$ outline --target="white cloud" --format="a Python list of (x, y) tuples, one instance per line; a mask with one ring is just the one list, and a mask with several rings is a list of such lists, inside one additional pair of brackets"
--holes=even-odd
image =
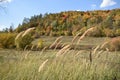
[(3, 0), (2, 3), (8, 3), (12, 2), (12, 0)]
[(102, 8), (115, 5), (116, 4), (117, 4), (115, 1), (111, 0), (103, 0), (100, 6), (100, 8)]

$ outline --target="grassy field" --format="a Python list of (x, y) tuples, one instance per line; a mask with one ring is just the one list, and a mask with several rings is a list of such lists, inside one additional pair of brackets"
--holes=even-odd
[[(101, 51), (89, 50), (84, 50), (86, 49), (80, 50), (71, 50), (67, 49), (60, 51), (62, 50), (49, 50), (41, 51), (43, 50), (37, 51), (33, 51), (25, 50), (27, 51), (8, 50), (2, 50), (1, 48), (0, 53), (0, 80), (120, 80), (120, 52), (112, 52), (100, 50)], [(81, 41), (80, 45), (92, 45), (96, 46), (102, 43), (107, 38), (92, 38), (86, 37), (85, 39)], [(49, 44), (53, 43), (56, 38), (57, 37), (41, 37), (45, 44)], [(63, 38), (62, 42), (69, 44), (71, 41), (73, 37), (63, 37), (62, 40)], [(35, 44), (39, 40), (35, 40), (37, 41), (33, 42)]]
[[(104, 42), (107, 38), (105, 37), (100, 38), (98, 37), (99, 38), (91, 37), (86, 37), (81, 41), (80, 45), (98, 45)], [(42, 39), (46, 44), (50, 44), (54, 42), (56, 38), (59, 38), (57, 37), (43, 36), (42, 36), (39, 38)], [(63, 36), (63, 38), (61, 39), (63, 43), (69, 44), (69, 42), (70, 44), (73, 38), (73, 36)], [(40, 39), (36, 39), (34, 42), (35, 43)]]
[[(76, 41), (73, 42), (73, 45), (77, 47), (79, 51), (80, 50), (83, 49), (81, 50), (85, 49), (83, 50), (88, 50), (90, 46), (91, 49), (91, 47), (95, 47), (104, 43), (108, 38), (104, 37), (100, 38), (90, 37), (86, 37), (82, 39), (84, 40), (80, 40), (82, 41), (78, 44), (77, 43), (78, 38), (79, 40), (79, 36), (76, 40)], [(54, 41), (59, 37), (42, 36), (40, 38), (33, 41), (33, 44), (36, 44), (34, 45), (38, 44), (39, 40), (42, 40), (44, 45), (44, 46), (48, 46), (52, 44), (53, 42), (54, 44)], [(61, 46), (63, 44), (67, 44), (65, 45), (70, 44), (71, 44), (72, 41), (74, 37), (72, 36), (64, 36), (59, 40), (61, 40), (61, 44), (60, 42)]]

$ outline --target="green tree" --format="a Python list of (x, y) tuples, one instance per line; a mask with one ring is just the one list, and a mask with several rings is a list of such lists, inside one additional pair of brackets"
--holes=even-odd
[(58, 21), (56, 20), (52, 22), (51, 25), (53, 29), (53, 31), (55, 31), (56, 33), (58, 25)]
[(14, 25), (12, 23), (9, 29), (9, 33), (10, 31), (12, 33), (14, 30)]

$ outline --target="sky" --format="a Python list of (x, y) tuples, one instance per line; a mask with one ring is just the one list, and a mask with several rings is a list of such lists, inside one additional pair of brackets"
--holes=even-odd
[(17, 24), (21, 24), (24, 18), (29, 18), (34, 15), (39, 15), (41, 12), (41, 14), (50, 13), (57, 13), (63, 11), (71, 11), (69, 10), (76, 11), (74, 10), (81, 11), (98, 10), (106, 10), (111, 9), (120, 8), (120, 0), (7, 0), (3, 2), (0, 2), (0, 30), (4, 29), (2, 28), (10, 27), (10, 25), (14, 25), (14, 29), (15, 28), (19, 25)]

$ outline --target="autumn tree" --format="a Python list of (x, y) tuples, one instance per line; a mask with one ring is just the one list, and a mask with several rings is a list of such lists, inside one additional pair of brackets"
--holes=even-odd
[[(114, 31), (113, 32), (117, 30), (117, 34), (118, 32), (119, 34), (120, 30), (117, 29), (120, 29), (120, 9), (115, 9), (111, 10), (105, 10), (89, 11), (68, 11), (57, 13), (47, 13), (43, 15), (44, 14), (35, 15), (28, 19), (26, 18), (24, 18), (23, 23), (18, 26), (16, 30), (18, 32), (22, 31), (28, 29), (26, 28), (36, 27), (37, 36), (38, 35), (49, 35), (51, 33), (54, 35), (59, 35), (63, 34), (61, 35), (69, 34), (70, 31), (70, 34), (75, 35), (76, 33), (81, 31), (81, 33), (85, 31), (87, 29), (91, 27), (95, 27), (99, 26), (100, 32), (100, 34), (101, 32), (103, 37), (104, 33), (106, 33), (107, 29), (110, 29), (110, 31)], [(94, 31), (95, 34), (95, 36), (97, 31)], [(97, 30), (99, 28), (95, 29)], [(99, 35), (99, 33), (96, 34)]]

